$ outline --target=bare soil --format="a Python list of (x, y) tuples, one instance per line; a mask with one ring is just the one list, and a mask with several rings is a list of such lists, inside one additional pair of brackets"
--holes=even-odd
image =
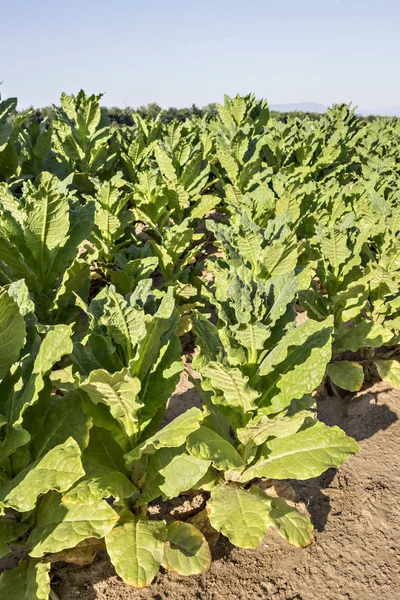
[[(295, 484), (298, 502), (305, 502), (315, 527), (315, 542), (306, 549), (292, 548), (271, 530), (256, 550), (243, 550), (235, 548), (222, 537), (213, 550), (215, 560), (208, 572), (200, 576), (187, 578), (164, 572), (159, 573), (150, 587), (142, 590), (131, 589), (119, 579), (105, 554), (101, 552), (92, 565), (84, 567), (58, 565), (53, 572), (53, 588), (61, 600), (150, 600), (254, 600), (258, 599), (291, 600), (400, 600), (400, 419), (400, 392), (381, 382), (350, 400), (323, 395), (317, 399), (320, 419), (330, 425), (337, 424), (360, 442), (361, 451), (338, 470), (332, 469), (320, 477)], [(174, 416), (200, 401), (185, 372), (175, 395), (170, 402), (170, 415)]]

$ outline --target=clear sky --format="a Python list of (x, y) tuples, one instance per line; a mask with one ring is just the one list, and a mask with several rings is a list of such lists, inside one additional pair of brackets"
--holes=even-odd
[(4, 82), (0, 89), (3, 97), (18, 96), (21, 108), (29, 105), (42, 106), (58, 101), (61, 91), (74, 94), (82, 87), (88, 92), (105, 92), (103, 103), (109, 106), (136, 106), (155, 101), (164, 107), (197, 104), (201, 106), (209, 102), (222, 100), (223, 93), (229, 94), (254, 92), (274, 103), (314, 101), (326, 104), (351, 101), (363, 108), (382, 108), (400, 105), (400, 0), (148, 0), (0, 0), (0, 80)]

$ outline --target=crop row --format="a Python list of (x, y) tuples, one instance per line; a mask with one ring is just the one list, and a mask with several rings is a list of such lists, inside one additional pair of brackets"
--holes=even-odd
[[(201, 573), (211, 565), (210, 544), (220, 532), (239, 548), (255, 548), (272, 526), (293, 546), (304, 547), (312, 542), (312, 525), (307, 514), (296, 506), (289, 480), (306, 480), (340, 465), (359, 448), (339, 427), (329, 427), (317, 419), (314, 393), (323, 382), (331, 393), (356, 392), (378, 377), (400, 386), (400, 121), (361, 122), (347, 106), (335, 106), (320, 121), (292, 118), (286, 124), (270, 118), (267, 104), (253, 96), (226, 98), (214, 121), (199, 118), (168, 124), (134, 115), (135, 127), (111, 128), (99, 106), (100, 96), (62, 96), (54, 121), (24, 125), (25, 117), (15, 116), (15, 99), (0, 104), (0, 557), (19, 547), (23, 557), (18, 567), (1, 574), (0, 599), (48, 599), (50, 594), (50, 567), (54, 561), (88, 564), (104, 548), (123, 581), (138, 588), (150, 584), (160, 567), (185, 575)], [(186, 521), (161, 519), (148, 507), (199, 490), (207, 502), (196, 516)], [(188, 364), (202, 401), (165, 425), (166, 406)], [(187, 337), (195, 340), (195, 352), (187, 352)]]

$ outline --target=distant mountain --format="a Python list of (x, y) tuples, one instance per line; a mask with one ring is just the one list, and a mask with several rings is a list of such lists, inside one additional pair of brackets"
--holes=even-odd
[(300, 111), (303, 112), (324, 113), (327, 111), (327, 107), (321, 104), (314, 102), (310, 101), (310, 102), (297, 103), (279, 104), (271, 104), (270, 109), (275, 111), (284, 112)]
[[(271, 104), (270, 109), (275, 111), (284, 112), (291, 112), (296, 111), (317, 113), (321, 114), (327, 112), (327, 106), (311, 101), (309, 102), (281, 104)], [(356, 112), (363, 116), (367, 116), (371, 115), (378, 116), (393, 116), (400, 117), (400, 105), (398, 105), (390, 108), (372, 109), (359, 108)]]

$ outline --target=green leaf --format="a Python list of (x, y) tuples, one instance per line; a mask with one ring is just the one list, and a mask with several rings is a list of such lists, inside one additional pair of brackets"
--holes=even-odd
[(327, 374), (334, 384), (346, 390), (353, 391), (358, 391), (361, 389), (364, 379), (364, 371), (362, 366), (358, 362), (341, 360), (341, 361), (333, 362), (327, 365)]
[(32, 531), (27, 544), (31, 547), (30, 556), (40, 558), (45, 554), (59, 552), (65, 549), (75, 547), (78, 543), (87, 538), (101, 539), (112, 530), (119, 518), (118, 514), (103, 500), (87, 505), (81, 505), (72, 503), (62, 502), (60, 495), (54, 492), (47, 495), (40, 504), (35, 526)]
[(211, 555), (208, 543), (203, 534), (197, 528), (190, 524), (177, 521), (167, 527), (167, 540), (165, 544), (165, 548), (164, 557), (161, 564), (166, 569), (185, 576), (199, 574), (205, 572), (209, 567), (211, 563)]
[(272, 524), (276, 526), (280, 535), (284, 538), (292, 545), (296, 547), (303, 548), (311, 544), (313, 540), (313, 526), (308, 516), (301, 513), (295, 507), (291, 506), (282, 498), (271, 498), (271, 505), (270, 516)]
[(224, 470), (239, 469), (244, 468), (245, 464), (239, 453), (231, 443), (207, 427), (203, 425), (198, 429), (189, 435), (187, 442), (187, 448), (190, 454), (198, 460), (211, 461), (216, 469), (226, 471)]
[(193, 367), (200, 371), (212, 361), (220, 361), (224, 355), (224, 349), (221, 341), (219, 337), (217, 327), (213, 324), (201, 314), (194, 312), (191, 317), (194, 332), (196, 336), (196, 341), (197, 345), (200, 349), (200, 353), (193, 356)]
[(103, 319), (112, 337), (124, 350), (126, 361), (129, 362), (134, 356), (133, 350), (137, 345), (146, 335), (146, 331), (145, 320), (143, 311), (128, 306), (124, 298), (115, 292), (109, 289), (108, 298)]
[(19, 523), (10, 518), (2, 516), (4, 517), (0, 517), (0, 558), (6, 555), (10, 551), (9, 544), (20, 537), (26, 532), (28, 528), (28, 524)]
[(135, 448), (129, 453), (124, 456), (127, 464), (134, 460), (138, 459), (145, 454), (154, 454), (159, 448), (171, 448), (178, 447), (184, 444), (188, 435), (199, 428), (204, 416), (203, 412), (197, 408), (193, 407), (175, 419), (154, 435)]
[(89, 376), (80, 386), (88, 395), (94, 404), (102, 403), (108, 406), (112, 415), (123, 427), (128, 437), (131, 438), (139, 431), (138, 414), (138, 410), (143, 406), (138, 396), (141, 387), (140, 382), (137, 378), (130, 377), (126, 369), (117, 373), (111, 374), (102, 369), (98, 369), (91, 372)]
[(24, 318), (20, 312), (17, 304), (3, 287), (0, 290), (0, 379), (4, 378), (12, 364), (16, 362), (25, 343), (26, 331)]
[(187, 453), (184, 446), (176, 448), (162, 448), (150, 457), (146, 469), (145, 478), (141, 488), (141, 494), (135, 505), (140, 506), (151, 501), (160, 496), (167, 498), (173, 498), (178, 496), (182, 492), (193, 489), (196, 485), (203, 477), (209, 468), (210, 462), (198, 460)]
[(130, 481), (124, 473), (105, 468), (104, 466), (98, 463), (84, 461), (84, 466), (86, 474), (79, 482), (63, 496), (63, 502), (82, 504), (89, 504), (96, 503), (102, 499), (107, 499), (113, 497), (115, 505), (124, 506), (124, 500), (134, 495), (137, 489)]
[(158, 571), (164, 556), (164, 545), (167, 535), (167, 529), (164, 521), (151, 521), (135, 518), (133, 520), (119, 527), (114, 528), (106, 537), (106, 544), (108, 553), (117, 573), (123, 580), (127, 584), (137, 588), (143, 588), (150, 584)]
[[(164, 480), (159, 485), (160, 490), (166, 498), (175, 498), (181, 493), (192, 489), (202, 478), (206, 473), (210, 465), (210, 461), (197, 459), (183, 451), (172, 458), (169, 463), (159, 470), (159, 476)], [(167, 448), (158, 452), (167, 452), (172, 450)]]
[(263, 416), (254, 420), (249, 422), (246, 427), (237, 429), (237, 436), (241, 443), (245, 445), (250, 442), (252, 442), (257, 445), (261, 445), (270, 437), (287, 437), (297, 432), (303, 424), (306, 418), (314, 416), (310, 411), (302, 411), (290, 417), (279, 417), (272, 419), (267, 416)]
[(33, 509), (39, 496), (51, 490), (66, 491), (84, 474), (80, 457), (80, 448), (73, 438), (69, 438), (65, 443), (53, 448), (42, 458), (36, 461), (10, 481), (3, 485), (0, 491), (0, 501), (5, 505), (21, 512), (25, 512)]
[(31, 207), (27, 214), (26, 222), (26, 240), (31, 253), (38, 266), (41, 279), (44, 281), (45, 274), (51, 263), (51, 259), (55, 254), (56, 249), (65, 242), (69, 229), (69, 203), (66, 197), (58, 191), (59, 182), (55, 177), (54, 180), (49, 179), (36, 190), (34, 188), (30, 188), (28, 197)]
[(321, 250), (323, 255), (327, 259), (334, 269), (338, 269), (340, 265), (344, 263), (349, 257), (351, 252), (347, 245), (347, 237), (339, 229), (333, 228), (329, 230), (328, 236), (321, 239)]
[(238, 368), (227, 368), (216, 362), (211, 362), (204, 367), (202, 372), (203, 376), (209, 378), (213, 389), (221, 391), (223, 395), (212, 398), (214, 402), (226, 406), (235, 407), (241, 409), (243, 413), (253, 410), (257, 407), (253, 402), (259, 397), (259, 393), (253, 389), (248, 384), (248, 379)]
[(72, 436), (82, 450), (86, 447), (89, 441), (89, 431), (92, 425), (92, 419), (81, 409), (81, 400), (79, 394), (74, 392), (59, 398), (54, 398), (48, 408), (44, 416), (44, 420), (42, 426), (36, 430), (32, 438), (32, 444), (34, 452), (34, 459), (42, 456), (48, 451), (57, 446), (64, 443), (68, 437)]
[(267, 497), (263, 498), (260, 494), (245, 490), (235, 485), (226, 485), (215, 488), (211, 494), (211, 499), (207, 504), (209, 519), (213, 527), (228, 537), (233, 545), (243, 548), (256, 548), (266, 533), (267, 529), (271, 524), (270, 513), (271, 502)]
[(275, 479), (294, 479), (303, 480), (318, 476), (330, 467), (338, 467), (350, 456), (358, 452), (359, 447), (355, 440), (349, 437), (337, 426), (329, 427), (318, 421), (313, 425), (292, 435), (282, 438), (276, 438), (268, 442), (265, 451), (265, 456), (243, 472), (240, 480), (245, 482), (257, 477), (263, 477)]
[(333, 348), (336, 353), (343, 352), (349, 350), (355, 352), (362, 347), (378, 348), (387, 343), (392, 339), (393, 333), (387, 328), (380, 324), (369, 321), (363, 321), (353, 326), (344, 325), (336, 332)]
[(264, 393), (264, 397), (269, 400), (269, 395), (273, 392), (275, 384), (280, 394), (274, 394), (271, 398), (271, 413), (277, 413), (289, 406), (293, 399), (299, 399), (315, 390), (324, 377), (326, 366), (331, 357), (331, 347), (332, 317), (323, 322), (309, 321), (293, 329), (280, 340), (260, 365), (259, 374), (263, 376), (268, 375)]
[(3, 572), (0, 579), (0, 600), (48, 600), (50, 592), (50, 563), (41, 562), (30, 559), (21, 562), (19, 566), (15, 569)]
[(32, 372), (26, 384), (21, 392), (16, 394), (12, 404), (10, 421), (14, 426), (22, 424), (23, 415), (26, 409), (37, 401), (39, 393), (43, 388), (45, 383), (43, 377), (52, 367), (57, 362), (66, 354), (71, 353), (73, 346), (71, 338), (72, 332), (72, 326), (62, 325), (57, 325), (48, 329), (44, 338), (41, 343), (39, 351), (35, 359)]
[(170, 287), (163, 298), (157, 311), (153, 317), (146, 319), (146, 336), (140, 341), (135, 358), (130, 364), (132, 374), (137, 376), (141, 380), (157, 361), (161, 349), (173, 335), (179, 319), (179, 314), (175, 306), (175, 301), (172, 287)]
[(375, 363), (377, 367), (379, 375), (383, 380), (388, 382), (394, 387), (400, 387), (400, 362), (395, 360), (376, 360)]

